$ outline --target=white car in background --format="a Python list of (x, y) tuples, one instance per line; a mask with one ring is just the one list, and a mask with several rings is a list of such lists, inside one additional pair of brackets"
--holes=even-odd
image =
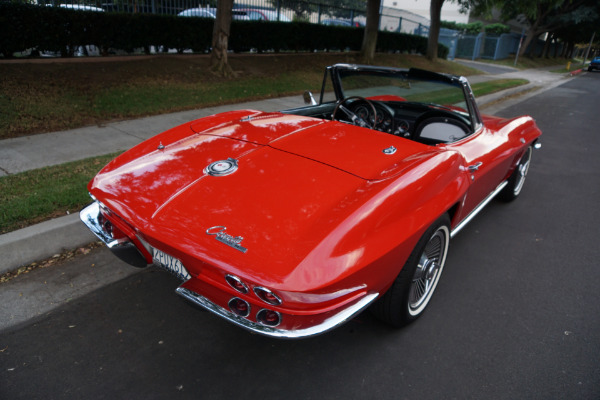
[(291, 22), (291, 19), (286, 16), (282, 13), (279, 13), (279, 17), (276, 11), (260, 9), (234, 9), (233, 11), (246, 16), (248, 20), (268, 21)]
[[(178, 16), (183, 17), (190, 17), (209, 18), (216, 19), (216, 8), (190, 8), (192, 9), (187, 9), (177, 14)], [(232, 20), (248, 20), (250, 19), (245, 11), (239, 11), (234, 9), (232, 12)]]
[(178, 16), (183, 17), (189, 17), (210, 18), (215, 19), (216, 17), (216, 11), (214, 11), (214, 12), (209, 9), (203, 8), (190, 8), (192, 9), (187, 9), (177, 14)]
[(77, 4), (60, 4), (59, 6), (60, 8), (64, 8), (83, 11), (101, 12), (105, 12), (105, 10), (101, 8), (92, 6)]

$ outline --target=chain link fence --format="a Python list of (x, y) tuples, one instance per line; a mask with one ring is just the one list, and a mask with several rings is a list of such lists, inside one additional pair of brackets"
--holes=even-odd
[[(345, 7), (329, 3), (320, 3), (315, 1), (297, 0), (235, 0), (234, 5), (233, 18), (240, 20), (258, 20), (287, 22), (292, 21), (301, 21), (319, 24), (354, 27), (363, 27), (366, 23), (366, 9)], [(216, 0), (61, 0), (22, 0), (26, 2), (42, 5), (103, 12), (140, 13), (171, 15), (200, 16), (210, 18), (214, 18), (216, 14)], [(383, 7), (381, 11), (380, 30), (413, 34), (424, 36), (428, 36), (429, 24), (428, 19), (406, 11)]]
[[(331, 2), (321, 3), (316, 1), (298, 0), (236, 0), (234, 4), (233, 19), (240, 20), (257, 20), (286, 22), (300, 21), (318, 24), (353, 27), (363, 27), (366, 23), (366, 9), (343, 7)], [(103, 12), (138, 13), (189, 16), (215, 17), (217, 0), (47, 0), (21, 0), (33, 4)], [(440, 30), (439, 43), (449, 47), (448, 59), (460, 58), (475, 59), (479, 58), (502, 59), (516, 53), (522, 35), (511, 33), (498, 36), (487, 36), (483, 33), (476, 35), (468, 35), (462, 32), (443, 28)], [(430, 21), (426, 18), (408, 11), (382, 6), (379, 27), (380, 31), (398, 32), (428, 37)]]

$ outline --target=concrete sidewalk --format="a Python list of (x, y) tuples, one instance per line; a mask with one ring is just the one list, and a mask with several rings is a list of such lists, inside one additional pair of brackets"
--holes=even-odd
[(193, 110), (109, 123), (105, 125), (93, 126), (64, 131), (28, 136), (0, 141), (0, 176), (18, 173), (32, 169), (61, 164), (86, 158), (108, 154), (128, 149), (145, 140), (168, 129), (192, 120), (227, 111), (243, 109), (254, 109), (264, 111), (276, 111), (288, 108), (303, 106), (302, 96), (296, 96), (271, 99)]
[[(274, 111), (303, 106), (302, 96), (297, 96), (271, 99), (188, 111), (110, 123), (100, 126), (93, 126), (65, 131), (30, 136), (0, 141), (0, 176), (13, 174), (29, 170), (63, 163), (125, 150), (163, 131), (191, 120), (226, 111), (242, 109), (254, 109), (264, 111)], [(66, 249), (73, 249), (91, 242), (96, 239), (79, 220), (77, 215), (70, 215), (52, 220), (17, 231), (0, 235), (0, 274), (13, 270), (23, 265), (49, 257)], [(521, 78), (530, 80), (529, 84), (478, 98), (477, 101), (484, 114), (494, 114), (504, 108), (559, 85), (570, 79), (566, 74), (556, 74), (543, 69), (515, 71), (500, 74), (471, 76), (469, 80), (472, 84), (489, 80)], [(513, 97), (525, 92), (529, 93), (523, 96)]]

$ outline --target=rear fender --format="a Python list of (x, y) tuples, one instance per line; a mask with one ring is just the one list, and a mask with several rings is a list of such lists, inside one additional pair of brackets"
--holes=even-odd
[[(414, 247), (427, 228), (441, 216), (461, 201), (469, 185), (468, 177), (462, 165), (462, 160), (458, 153), (453, 151), (446, 151), (436, 153), (417, 164), (413, 165), (409, 171), (393, 179), (366, 184), (365, 190), (370, 192), (370, 198), (355, 210), (310, 253), (297, 270), (297, 274), (293, 278), (298, 280), (307, 279), (308, 271), (314, 270), (314, 265), (323, 265), (318, 270), (318, 281), (322, 287), (330, 286), (329, 290), (338, 290), (363, 283), (379, 293), (384, 293), (403, 267)], [(306, 281), (307, 288), (312, 286)]]

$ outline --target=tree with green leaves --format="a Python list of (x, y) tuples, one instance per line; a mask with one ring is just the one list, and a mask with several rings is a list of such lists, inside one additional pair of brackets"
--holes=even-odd
[[(564, 56), (570, 58), (576, 43), (587, 43), (595, 35), (595, 46), (600, 48), (600, 9), (598, 13), (599, 17), (595, 20), (587, 21), (577, 25), (576, 30), (571, 27), (564, 27), (560, 28), (554, 32), (554, 37), (564, 43), (563, 50), (560, 56)], [(600, 3), (597, 7), (600, 8)]]
[(493, 8), (500, 10), (502, 20), (519, 19), (527, 24), (526, 36), (518, 56), (523, 56), (534, 40), (544, 33), (552, 33), (566, 27), (572, 29), (579, 24), (599, 18), (596, 10), (598, 6), (597, 0), (539, 0), (535, 1), (525, 0), (489, 0), (485, 1), (472, 2), (472, 9), (476, 14), (489, 15)]

